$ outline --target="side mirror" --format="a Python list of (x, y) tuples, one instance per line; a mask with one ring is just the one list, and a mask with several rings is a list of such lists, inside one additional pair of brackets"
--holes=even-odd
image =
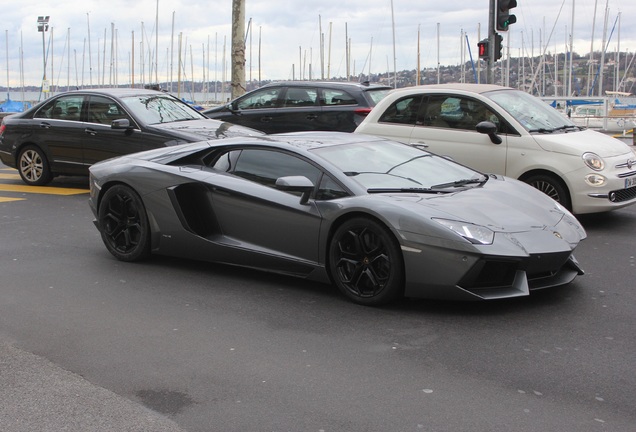
[(309, 197), (315, 186), (307, 177), (303, 176), (287, 176), (285, 177), (281, 177), (277, 179), (275, 184), (277, 188), (284, 191), (295, 192), (302, 192), (300, 204), (305, 205), (308, 201)]
[(482, 121), (476, 125), (476, 129), (479, 133), (486, 134), (490, 137), (491, 142), (495, 144), (500, 144), (504, 141), (497, 134), (497, 126), (493, 123), (489, 121)]
[(125, 130), (132, 129), (132, 125), (131, 127), (130, 122), (128, 119), (117, 119), (112, 121), (111, 126), (112, 129), (121, 129)]
[(241, 111), (242, 110), (238, 109), (238, 104), (235, 102), (231, 102), (226, 105), (227, 110), (231, 112), (233, 114), (237, 114), (237, 115), (241, 113)]

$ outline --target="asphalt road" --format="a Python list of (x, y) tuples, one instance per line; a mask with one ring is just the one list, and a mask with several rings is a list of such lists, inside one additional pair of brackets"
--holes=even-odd
[(589, 236), (575, 254), (587, 273), (568, 287), (537, 293), (528, 298), (484, 303), (462, 303), (404, 300), (385, 308), (368, 308), (349, 303), (330, 286), (233, 267), (159, 257), (140, 264), (119, 263), (104, 249), (87, 206), (87, 179), (58, 179), (52, 185), (71, 195), (53, 195), (54, 187), (24, 192), (13, 172), (0, 165), (0, 389), (0, 429), (8, 432), (42, 430), (96, 431), (101, 430), (272, 431), (432, 431), (437, 432), (636, 431), (636, 253), (634, 249), (636, 207), (582, 219)]

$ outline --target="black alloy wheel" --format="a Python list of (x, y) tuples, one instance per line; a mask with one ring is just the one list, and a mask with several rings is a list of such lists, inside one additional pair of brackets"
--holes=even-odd
[(403, 293), (404, 280), (403, 260), (398, 242), (392, 234), (386, 227), (372, 219), (364, 217), (358, 217), (345, 222), (335, 232), (330, 243), (329, 258), (329, 269), (332, 280), (343, 294), (355, 303), (372, 306), (388, 303)]
[(109, 252), (122, 261), (137, 261), (146, 258), (150, 253), (149, 225), (145, 208), (141, 199), (133, 189), (124, 185), (116, 185), (106, 191), (101, 201), (98, 212), (98, 220), (102, 239)]
[(39, 147), (32, 145), (28, 145), (21, 150), (18, 157), (18, 171), (23, 181), (27, 184), (33, 186), (39, 186), (47, 184), (51, 181), (52, 177), (48, 161), (44, 153)]

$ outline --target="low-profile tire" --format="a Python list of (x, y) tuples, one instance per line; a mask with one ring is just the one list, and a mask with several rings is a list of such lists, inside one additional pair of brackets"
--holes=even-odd
[(404, 270), (402, 254), (398, 242), (390, 231), (382, 224), (370, 218), (364, 217), (357, 217), (347, 221), (337, 228), (332, 237), (329, 248), (329, 270), (332, 281), (345, 296), (356, 303), (369, 306), (375, 306), (385, 304), (395, 299), (403, 293), (404, 283)]
[(124, 185), (116, 185), (107, 190), (100, 202), (98, 213), (98, 222), (103, 242), (110, 253), (120, 260), (129, 262), (142, 260), (150, 255), (150, 246), (149, 225), (146, 211), (142, 200), (132, 188)]
[(41, 186), (49, 183), (53, 177), (50, 168), (49, 163), (43, 151), (38, 147), (34, 145), (28, 145), (21, 149), (17, 161), (17, 167), (22, 180), (27, 184), (33, 186)]
[(537, 175), (533, 175), (522, 180), (523, 181), (549, 196), (569, 210), (572, 210), (570, 197), (567, 189), (559, 179), (551, 175), (539, 174)]

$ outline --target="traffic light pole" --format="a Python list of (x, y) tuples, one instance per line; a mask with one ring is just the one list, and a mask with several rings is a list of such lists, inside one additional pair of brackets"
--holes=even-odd
[(496, 16), (497, 0), (489, 0), (489, 15), (488, 38), (488, 50), (487, 73), (487, 84), (494, 84), (495, 80), (494, 68), (496, 44), (496, 39), (495, 24)]

